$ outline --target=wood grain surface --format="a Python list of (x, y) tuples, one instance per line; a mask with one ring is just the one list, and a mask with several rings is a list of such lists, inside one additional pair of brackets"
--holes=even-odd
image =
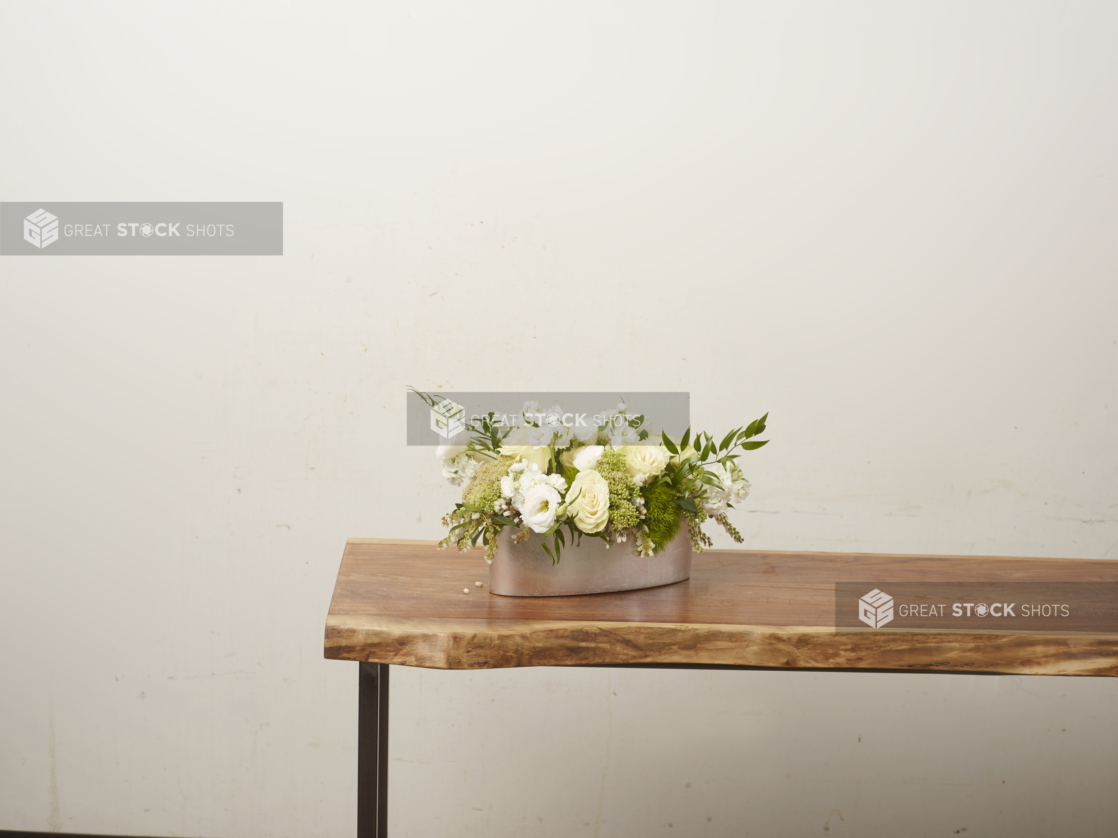
[(717, 550), (695, 555), (689, 581), (640, 591), (572, 597), (515, 598), (492, 595), (474, 583), (489, 580), (481, 549), (467, 554), (436, 550), (434, 542), (350, 539), (344, 552), (326, 624), (325, 654), (327, 658), (449, 669), (477, 669), (525, 666), (652, 663), (1072, 675), (1118, 675), (1118, 633), (923, 629), (834, 629), (835, 585), (870, 580), (875, 584), (1057, 582), (1118, 583), (1118, 561)]

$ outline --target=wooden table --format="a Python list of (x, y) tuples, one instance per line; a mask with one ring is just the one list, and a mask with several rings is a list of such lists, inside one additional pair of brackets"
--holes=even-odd
[(465, 670), (525, 666), (623, 666), (1103, 676), (1118, 676), (1118, 633), (1050, 630), (835, 629), (835, 586), (870, 580), (881, 587), (921, 583), (1091, 583), (1108, 598), (1118, 582), (1118, 561), (712, 550), (695, 556), (689, 581), (640, 591), (575, 597), (515, 598), (495, 596), (474, 584), (489, 577), (480, 550), (466, 555), (436, 550), (434, 542), (352, 539), (345, 548), (326, 624), (325, 657), (360, 662), (358, 836), (385, 836), (388, 753), (389, 665)]

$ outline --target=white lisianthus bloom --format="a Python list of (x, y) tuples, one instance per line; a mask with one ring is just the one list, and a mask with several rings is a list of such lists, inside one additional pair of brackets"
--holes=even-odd
[(604, 446), (596, 445), (592, 445), (579, 448), (572, 460), (572, 465), (581, 472), (594, 469), (605, 450)]
[(467, 446), (459, 445), (450, 445), (442, 444), (436, 447), (435, 456), (441, 459), (449, 459), (457, 456), (463, 453), (467, 450)]
[(584, 444), (595, 444), (597, 441), (599, 430), (598, 426), (594, 421), (593, 415), (579, 414), (573, 420), (573, 425), (571, 431), (575, 439)]
[(530, 426), (526, 428), (526, 442), (531, 445), (540, 446), (547, 446), (552, 445), (556, 448), (563, 448), (569, 445), (571, 440), (571, 430), (563, 421), (565, 414), (562, 408), (558, 405), (553, 406), (535, 416), (536, 427)]
[(539, 427), (531, 427), (527, 428), (527, 443), (532, 446), (543, 447), (549, 446), (553, 441), (555, 434), (556, 426), (548, 425), (544, 425)]
[(534, 464), (542, 471), (546, 469), (550, 459), (550, 449), (545, 446), (521, 445), (505, 445), (500, 450), (501, 455), (517, 457), (527, 464)]
[(670, 453), (661, 445), (634, 445), (621, 448), (625, 456), (626, 467), (629, 474), (638, 485), (644, 485), (652, 479), (662, 473), (670, 460)]
[(625, 446), (634, 444), (640, 441), (638, 432), (634, 429), (624, 422), (616, 423), (610, 433), (610, 440), (612, 445), (619, 448)]
[(507, 474), (501, 478), (500, 484), (502, 496), (505, 499), (510, 499), (514, 496), (515, 490), (515, 482), (513, 477), (511, 474)]
[(522, 410), (522, 416), (526, 422), (537, 422), (539, 418), (538, 414), (544, 413), (538, 401), (534, 400), (529, 400), (524, 402)]
[(609, 502), (609, 485), (597, 471), (587, 470), (579, 472), (567, 493), (568, 508), (567, 513), (582, 532), (589, 534), (600, 532), (608, 524)]
[(521, 446), (527, 444), (528, 440), (528, 433), (531, 428), (524, 425), (515, 425), (509, 432), (503, 441), (503, 445), (508, 446)]
[(538, 484), (526, 494), (520, 510), (523, 521), (529, 528), (538, 533), (544, 533), (555, 523), (557, 512), (561, 502), (561, 496), (555, 488), (546, 484)]

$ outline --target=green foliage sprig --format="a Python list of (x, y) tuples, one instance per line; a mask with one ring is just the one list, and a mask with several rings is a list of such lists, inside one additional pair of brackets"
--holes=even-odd
[[(503, 424), (496, 418), (496, 414), (491, 411), (487, 415), (469, 419), (463, 422), (464, 428), (469, 432), (470, 438), (467, 444), (468, 449), (490, 457), (496, 460), (503, 442), (511, 432), (512, 428)], [(433, 395), (408, 386), (407, 390), (416, 394), (431, 408), (436, 407), (443, 402)]]

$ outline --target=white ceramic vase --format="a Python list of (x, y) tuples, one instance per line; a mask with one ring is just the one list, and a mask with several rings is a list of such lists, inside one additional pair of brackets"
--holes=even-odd
[(498, 534), (498, 548), (490, 569), (490, 592), (504, 596), (562, 596), (625, 591), (666, 585), (690, 578), (692, 547), (686, 526), (682, 525), (678, 534), (658, 555), (643, 557), (637, 554), (631, 541), (607, 546), (603, 539), (583, 536), (580, 544), (562, 547), (559, 563), (553, 565), (551, 559), (543, 549), (544, 542), (540, 535), (532, 533), (518, 544), (511, 544), (516, 528), (506, 527)]

